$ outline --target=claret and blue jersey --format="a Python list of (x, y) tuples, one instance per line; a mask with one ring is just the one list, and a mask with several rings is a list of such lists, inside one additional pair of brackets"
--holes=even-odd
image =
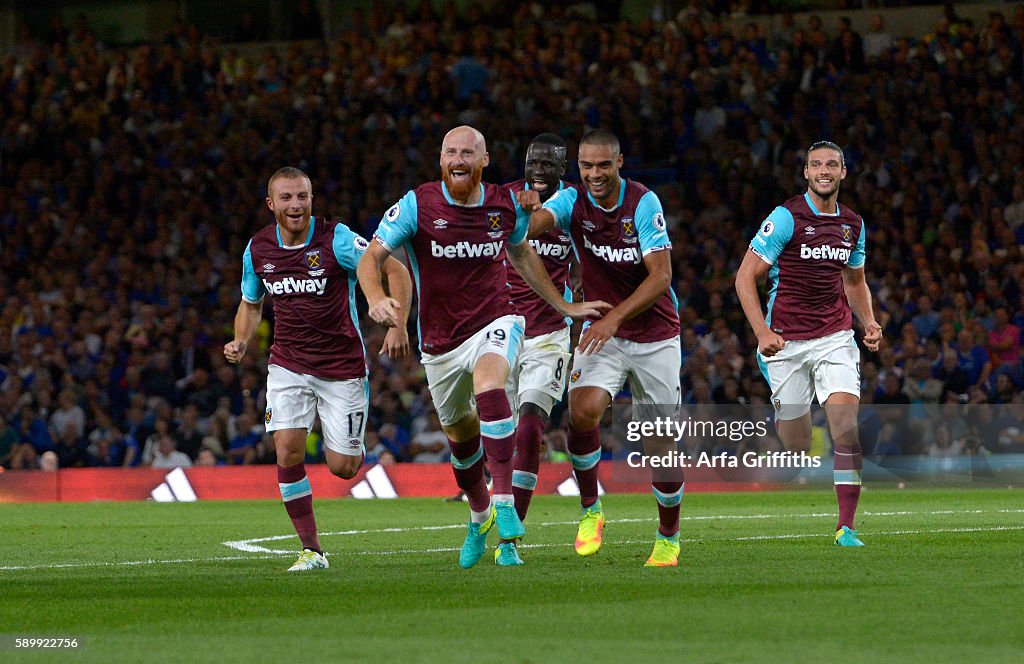
[(408, 255), (419, 300), (418, 326), (421, 351), (434, 355), (451, 351), (492, 321), (516, 311), (512, 304), (505, 263), (505, 243), (520, 244), (526, 240), (529, 219), (518, 211), (508, 187), (481, 183), (480, 205), (463, 206), (454, 202), (442, 181), (433, 181), (410, 191), (386, 212), (374, 238), (390, 251), (404, 246)]
[[(649, 275), (642, 258), (652, 253), (671, 249), (662, 207), (656, 194), (635, 181), (622, 179), (617, 204), (611, 209), (602, 209), (581, 184), (557, 191), (543, 206), (554, 215), (557, 228), (570, 233), (581, 268), (584, 292), (587, 300), (603, 300), (615, 306), (630, 296)], [(616, 333), (617, 337), (637, 342), (649, 342), (665, 340), (680, 335), (676, 296), (670, 287), (650, 308), (621, 325)]]
[(351, 231), (346, 225), (312, 217), (307, 237), (303, 245), (284, 246), (277, 224), (263, 228), (252, 237), (243, 255), (242, 298), (249, 303), (259, 303), (268, 292), (273, 299), (275, 319), (274, 342), (270, 350), (269, 362), (295, 372), (328, 379), (348, 379), (364, 377), (367, 372), (364, 347), (358, 324), (355, 302), (357, 264), (367, 246), (366, 240)]
[(847, 207), (837, 204), (835, 211), (828, 212), (816, 210), (809, 193), (787, 200), (767, 217), (750, 244), (750, 249), (771, 266), (768, 273), (769, 295), (767, 322), (772, 330), (787, 340), (803, 340), (823, 337), (836, 332), (852, 328), (852, 314), (844, 292), (842, 269), (862, 267), (865, 262), (865, 233), (863, 219)]
[[(563, 317), (531, 288), (514, 268), (508, 268), (508, 282), (511, 289), (512, 300), (517, 312), (525, 318), (526, 324), (525, 333), (528, 338), (543, 335), (571, 325), (571, 320)], [(572, 255), (572, 241), (567, 231), (556, 227), (536, 238), (529, 240), (554, 284), (563, 287), (566, 301), (572, 302), (572, 293), (569, 284), (569, 267)], [(507, 185), (514, 197), (516, 192), (530, 189), (529, 183), (525, 180), (519, 180)], [(572, 186), (560, 180), (558, 190)], [(517, 213), (523, 215), (527, 214), (517, 207)]]

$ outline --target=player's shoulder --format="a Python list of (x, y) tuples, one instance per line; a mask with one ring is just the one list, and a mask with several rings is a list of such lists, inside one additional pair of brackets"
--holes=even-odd
[(517, 182), (499, 184), (488, 182), (482, 182), (485, 196), (494, 196), (499, 195), (508, 196), (508, 193), (513, 190), (512, 187)]
[(805, 212), (809, 212), (809, 208), (806, 200), (804, 194), (797, 194), (788, 199), (780, 205), (778, 207), (785, 209), (792, 215), (801, 214)]
[(546, 203), (558, 198), (564, 201), (567, 200), (575, 202), (581, 200), (587, 200), (587, 191), (585, 187), (582, 183), (572, 183), (565, 181), (561, 181), (561, 188), (553, 193)]
[(325, 218), (317, 217), (315, 219), (315, 234), (328, 234), (332, 235), (340, 230), (343, 232), (350, 230), (348, 226), (339, 220), (330, 220)]
[(489, 207), (497, 205), (508, 207), (514, 207), (514, 192), (509, 186), (513, 183), (498, 184), (483, 182), (484, 193), (483, 200), (485, 205)]
[(527, 189), (527, 183), (526, 179), (520, 179), (505, 184), (504, 186), (507, 190), (513, 194), (517, 192), (524, 191)]
[(632, 179), (625, 179), (626, 191), (628, 196), (632, 195), (638, 200), (651, 191), (647, 186)]
[(322, 232), (327, 235), (335, 239), (353, 237), (357, 238), (362, 237), (342, 220), (334, 220), (332, 221), (324, 221), (322, 225)]
[(277, 228), (276, 224), (269, 224), (256, 231), (251, 238), (248, 246), (251, 249), (262, 249), (269, 246), (278, 246), (277, 232)]
[(443, 191), (441, 185), (441, 181), (429, 181), (421, 184), (409, 192), (418, 200), (424, 200), (433, 197), (439, 197), (443, 198)]
[(862, 217), (855, 211), (840, 202), (838, 205), (840, 218), (845, 222), (855, 222), (858, 228), (859, 228), (863, 221)]

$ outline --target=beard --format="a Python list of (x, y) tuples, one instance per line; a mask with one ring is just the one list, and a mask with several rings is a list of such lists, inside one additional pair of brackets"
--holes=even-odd
[(814, 180), (809, 180), (809, 187), (812, 192), (824, 199), (825, 199), (838, 192), (839, 186), (839, 180), (834, 181), (830, 184), (823, 187)]
[(442, 179), (446, 186), (452, 198), (456, 200), (464, 200), (468, 198), (472, 192), (478, 188), (482, 180), (483, 165), (481, 163), (470, 172), (468, 179), (454, 182), (448, 169), (442, 169)]

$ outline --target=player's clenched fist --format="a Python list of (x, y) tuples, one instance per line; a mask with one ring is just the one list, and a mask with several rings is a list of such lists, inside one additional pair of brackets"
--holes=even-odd
[(866, 348), (875, 353), (879, 348), (882, 338), (882, 327), (877, 322), (873, 322), (866, 325), (866, 332), (863, 338), (863, 342)]
[(758, 336), (758, 350), (763, 357), (772, 357), (784, 348), (785, 342), (781, 336), (769, 329)]
[(225, 357), (229, 363), (235, 364), (239, 363), (246, 353), (247, 347), (247, 342), (240, 340), (234, 340), (224, 345), (224, 353)]
[(516, 200), (520, 207), (528, 213), (531, 213), (541, 208), (541, 202), (539, 193), (534, 190), (524, 190), (516, 192)]

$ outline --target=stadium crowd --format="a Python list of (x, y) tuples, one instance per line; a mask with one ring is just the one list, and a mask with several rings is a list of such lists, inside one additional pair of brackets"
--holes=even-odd
[[(864, 404), (1024, 404), (1022, 360), (1024, 257), (1024, 5), (975, 26), (951, 12), (923, 39), (888, 34), (880, 16), (863, 36), (844, 19), (832, 26), (813, 16), (803, 24), (783, 15), (780, 30), (767, 39), (756, 22), (727, 21), (690, 6), (674, 17), (609, 23), (556, 5), (517, 4), (514, 11), (489, 13), (476, 4), (459, 16), (450, 2), (440, 14), (424, 1), (416, 11), (373, 9), (331, 39), (248, 47), (209, 39), (193, 26), (177, 24), (164, 41), (117, 47), (100, 43), (83, 17), (68, 29), (56, 18), (48, 35), (23, 30), (0, 66), (0, 463), (13, 468), (37, 467), (44, 452), (54, 452), (61, 467), (274, 462), (274, 448), (262, 429), (269, 321), (263, 321), (258, 346), (238, 369), (225, 363), (220, 348), (230, 339), (245, 239), (272, 219), (263, 202), (268, 175), (284, 164), (297, 165), (313, 177), (315, 213), (341, 219), (369, 238), (386, 207), (416, 183), (436, 179), (440, 137), (457, 124), (473, 124), (486, 135), (491, 160), (485, 179), (500, 183), (520, 177), (526, 140), (548, 130), (574, 143), (586, 128), (608, 127), (622, 138), (626, 174), (654, 187), (665, 204), (682, 325), (684, 403), (692, 404), (764, 404), (770, 394), (753, 358), (756, 344), (733, 294), (733, 275), (756, 228), (777, 202), (803, 191), (803, 149), (824, 137), (844, 147), (849, 172), (839, 199), (864, 216), (868, 231), (868, 276), (887, 340), (880, 354), (863, 356)], [(419, 362), (377, 356), (385, 331), (364, 319), (373, 404), (366, 442), (369, 461), (435, 461), (447, 458)], [(933, 445), (933, 433), (885, 439), (885, 453), (944, 453), (956, 444)], [(983, 444), (990, 451), (1024, 451), (1020, 430)], [(557, 417), (547, 438), (549, 458), (564, 458), (564, 433)], [(310, 437), (309, 457), (319, 455), (315, 431)], [(618, 441), (609, 433), (606, 454), (615, 455)]]

